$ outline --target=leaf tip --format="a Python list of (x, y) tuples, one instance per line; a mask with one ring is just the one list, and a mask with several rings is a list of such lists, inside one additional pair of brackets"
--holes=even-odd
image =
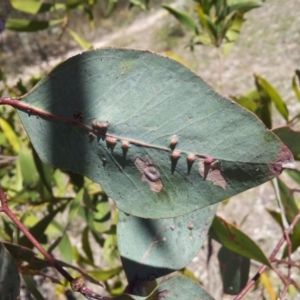
[(276, 162), (274, 163), (269, 164), (269, 167), (272, 173), (272, 175), (276, 177), (280, 175), (284, 169), (288, 168), (291, 169), (296, 169), (296, 167), (293, 155), (292, 154), (288, 147), (284, 145), (282, 145), (279, 153), (276, 159)]

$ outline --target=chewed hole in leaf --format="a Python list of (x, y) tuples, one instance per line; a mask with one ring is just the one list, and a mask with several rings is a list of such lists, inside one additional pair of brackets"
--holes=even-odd
[(199, 170), (200, 176), (204, 178), (206, 180), (212, 181), (214, 185), (216, 185), (221, 187), (224, 189), (226, 189), (227, 184), (226, 180), (221, 171), (219, 163), (211, 164), (209, 164), (205, 163), (205, 159), (201, 158), (197, 158), (199, 159), (198, 164), (199, 162)]
[(157, 193), (162, 191), (164, 187), (161, 178), (160, 174), (155, 165), (146, 160), (145, 161), (138, 157), (134, 160), (134, 163), (137, 168), (141, 174), (141, 181), (144, 182), (148, 183), (149, 186), (151, 190)]

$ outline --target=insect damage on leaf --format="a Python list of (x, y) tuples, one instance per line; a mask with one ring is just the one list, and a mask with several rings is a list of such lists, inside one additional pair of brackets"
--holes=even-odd
[(225, 178), (224, 177), (221, 172), (220, 167), (218, 163), (207, 163), (205, 158), (198, 158), (199, 160), (199, 172), (202, 177), (206, 180), (209, 180), (213, 182), (213, 184), (222, 187), (223, 189), (227, 189), (226, 188), (227, 183)]
[(277, 158), (275, 163), (268, 164), (270, 169), (272, 174), (271, 173), (272, 178), (274, 176), (276, 177), (280, 175), (285, 168), (291, 168), (291, 169), (295, 168), (295, 164), (293, 156), (291, 152), (286, 145), (282, 145), (281, 150)]
[(145, 161), (138, 157), (134, 159), (134, 163), (137, 168), (141, 174), (141, 181), (147, 183), (152, 191), (158, 193), (162, 191), (164, 187), (162, 181), (160, 177), (160, 174), (155, 165), (146, 160)]

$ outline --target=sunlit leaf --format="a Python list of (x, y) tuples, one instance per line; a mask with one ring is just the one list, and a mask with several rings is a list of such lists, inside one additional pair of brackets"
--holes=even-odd
[(266, 92), (270, 99), (275, 105), (279, 113), (287, 120), (289, 115), (287, 107), (284, 100), (281, 97), (274, 87), (266, 80), (260, 76), (256, 74), (255, 73), (255, 77), (256, 81), (262, 89)]
[(168, 5), (164, 4), (161, 6), (166, 9), (171, 14), (184, 26), (189, 30), (197, 34), (198, 32), (197, 25), (191, 16), (187, 13), (183, 11), (176, 9), (175, 9)]
[(292, 83), (292, 87), (298, 100), (300, 101), (300, 90), (299, 86), (300, 78), (300, 71), (298, 70), (296, 70), (296, 75), (293, 76)]
[(10, 2), (13, 8), (20, 11), (27, 13), (34, 14), (40, 13), (48, 11), (52, 8), (53, 4), (49, 3), (43, 3), (42, 1), (32, 0), (11, 0)]
[(67, 29), (69, 33), (72, 37), (78, 44), (81, 47), (85, 50), (88, 50), (93, 48), (93, 45), (91, 44), (83, 38), (78, 34), (72, 30), (71, 29)]
[[(227, 100), (218, 95), (196, 75), (175, 61), (148, 52), (122, 49), (103, 49), (86, 52), (72, 58), (61, 64), (29, 93), (22, 98), (22, 102), (53, 114), (70, 122), (54, 120), (42, 117), (38, 118), (26, 111), (18, 111), (24, 126), (37, 152), (43, 161), (52, 165), (85, 175), (101, 185), (106, 194), (113, 199), (121, 210), (140, 217), (162, 218), (182, 215), (220, 201), (240, 192), (267, 181), (281, 173), (285, 161), (293, 162), (292, 155), (274, 134), (267, 130), (255, 116), (234, 103)], [(108, 128), (104, 142), (97, 126)], [(205, 162), (206, 156), (215, 163), (211, 169)], [(174, 153), (170, 142), (175, 139), (176, 149)]]
[(31, 20), (21, 19), (7, 19), (5, 29), (22, 32), (33, 32), (46, 29), (60, 24), (62, 23), (62, 20), (44, 21)]
[(19, 153), (20, 149), (20, 142), (18, 137), (15, 132), (7, 121), (2, 118), (0, 118), (0, 126), (7, 139), (15, 153)]

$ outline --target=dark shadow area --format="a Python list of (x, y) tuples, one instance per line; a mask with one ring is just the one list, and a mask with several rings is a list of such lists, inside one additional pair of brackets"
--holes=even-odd
[[(153, 281), (160, 277), (167, 275), (173, 272), (178, 271), (176, 270), (171, 269), (156, 267), (139, 263), (135, 261), (129, 259), (125, 257), (121, 256), (123, 267), (125, 271), (128, 270), (132, 269), (134, 270), (138, 270), (136, 277), (131, 279), (128, 284), (125, 291), (127, 293), (140, 296), (146, 296), (139, 293), (139, 286), (145, 285), (145, 283), (149, 281)], [(148, 276), (148, 280), (146, 280), (141, 278), (141, 273), (143, 273), (142, 277), (145, 278), (144, 277)]]

